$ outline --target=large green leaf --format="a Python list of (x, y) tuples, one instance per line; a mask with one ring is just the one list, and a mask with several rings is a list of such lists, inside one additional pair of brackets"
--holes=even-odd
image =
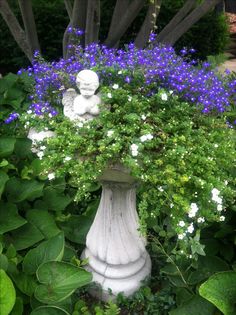
[(24, 158), (28, 156), (28, 155), (32, 153), (31, 150), (32, 143), (30, 139), (26, 138), (17, 138), (16, 141), (14, 151), (17, 156), (17, 157)]
[(198, 261), (197, 270), (191, 273), (188, 279), (188, 283), (192, 285), (199, 283), (208, 278), (216, 272), (225, 271), (229, 270), (229, 267), (227, 263), (223, 260), (215, 256), (208, 256), (202, 257), (201, 255), (198, 259)]
[(34, 292), (37, 285), (35, 277), (31, 276), (21, 272), (21, 273), (16, 274), (16, 273), (12, 275), (12, 278), (18, 289), (25, 294), (29, 296), (32, 296)]
[(41, 302), (47, 304), (52, 304), (56, 302), (60, 302), (70, 296), (76, 289), (89, 283), (92, 279), (92, 275), (88, 272), (71, 264), (63, 262), (48, 262), (43, 264), (38, 268), (37, 273), (37, 278), (41, 284), (36, 288), (35, 293), (35, 297)]
[(216, 274), (212, 276), (205, 282), (200, 286), (199, 291), (200, 295), (212, 303), (225, 315), (236, 315), (236, 272), (232, 271), (227, 271), (225, 272), (221, 272)]
[(62, 259), (64, 251), (64, 234), (62, 231), (61, 233), (42, 243), (35, 248), (28, 251), (23, 261), (23, 271), (28, 274), (35, 274), (39, 266), (44, 263), (50, 261), (59, 261)]
[(63, 194), (59, 191), (58, 190), (52, 187), (49, 187), (44, 190), (44, 195), (43, 200), (47, 203), (50, 210), (59, 211), (63, 211), (69, 204), (72, 200), (72, 198), (68, 196)]
[(24, 306), (23, 305), (23, 301), (20, 297), (16, 297), (16, 301), (11, 313), (11, 315), (22, 315), (23, 313)]
[(85, 244), (86, 240), (86, 236), (88, 232), (93, 221), (93, 219), (89, 217), (81, 215), (71, 215), (69, 219), (66, 221), (61, 223), (61, 226), (65, 234), (66, 238), (73, 242), (80, 244)]
[(14, 138), (6, 137), (2, 138), (4, 137), (0, 138), (0, 158), (5, 157), (11, 155), (14, 149), (15, 141), (17, 140)]
[(48, 239), (56, 235), (60, 232), (60, 230), (57, 226), (55, 222), (55, 220), (52, 215), (48, 213), (48, 211), (33, 209), (31, 210), (29, 210), (26, 215), (27, 220), (39, 229), (40, 231), (44, 236), (44, 237)]
[(18, 78), (18, 76), (17, 75), (12, 73), (8, 73), (7, 75), (3, 77), (0, 81), (0, 94), (4, 93), (4, 92), (10, 88), (17, 82)]
[(169, 312), (171, 313), (168, 314), (173, 315), (213, 315), (215, 307), (207, 301), (199, 296), (197, 295), (196, 295), (190, 299), (177, 308)]
[(25, 219), (20, 216), (19, 216), (17, 207), (13, 204), (9, 203), (0, 202), (0, 234), (16, 229), (23, 225), (27, 223), (27, 222)]
[(30, 315), (70, 315), (67, 311), (59, 307), (55, 306), (41, 306), (31, 312)]
[(29, 223), (27, 223), (22, 227), (18, 228), (18, 229), (13, 231), (11, 235), (12, 237), (12, 242), (15, 247), (17, 250), (21, 250), (29, 247), (35, 244), (44, 239), (44, 237), (42, 233), (33, 225)]
[(6, 191), (8, 195), (8, 199), (11, 201), (15, 202), (19, 202), (23, 201), (27, 199), (32, 200), (41, 196), (43, 192), (44, 183), (34, 180), (21, 180), (13, 177), (7, 182), (6, 187)]
[(0, 199), (1, 197), (1, 196), (4, 190), (5, 185), (9, 178), (9, 176), (4, 172), (0, 170)]
[(0, 270), (0, 305), (1, 315), (8, 315), (11, 311), (15, 303), (16, 295), (15, 291), (14, 286), (11, 280), (3, 270)]

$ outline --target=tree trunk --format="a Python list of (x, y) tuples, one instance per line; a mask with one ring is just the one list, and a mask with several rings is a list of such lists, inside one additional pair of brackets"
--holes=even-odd
[(24, 25), (27, 41), (30, 47), (32, 56), (33, 56), (35, 51), (40, 51), (40, 47), (39, 43), (38, 38), (35, 21), (33, 13), (31, 0), (18, 0)]
[(162, 0), (154, 0), (154, 2), (149, 4), (148, 12), (147, 13), (145, 19), (139, 32), (135, 40), (135, 46), (139, 48), (144, 48), (144, 47), (147, 43), (148, 42), (151, 31), (155, 29), (154, 28), (156, 24), (157, 17), (160, 11), (161, 5)]
[[(117, 0), (116, 3), (113, 13), (111, 23), (109, 29), (108, 35), (107, 38), (111, 38), (113, 33), (117, 27), (118, 24), (120, 23), (121, 17), (127, 9), (129, 5), (129, 0)], [(118, 40), (117, 43), (113, 46), (118, 46), (119, 42)]]
[(108, 47), (113, 47), (117, 42), (123, 35), (129, 26), (133, 21), (145, 3), (145, 0), (133, 0), (128, 7), (126, 11), (123, 11), (119, 22), (113, 32), (109, 32), (110, 36), (105, 40), (105, 45), (110, 46)]
[(175, 27), (181, 22), (192, 9), (197, 2), (196, 0), (187, 0), (183, 6), (171, 20), (163, 29), (157, 36), (156, 41), (158, 42), (162, 42), (165, 37), (168, 36), (169, 33), (174, 30)]
[(167, 44), (173, 45), (180, 37), (190, 29), (192, 25), (193, 25), (211, 9), (222, 0), (206, 0), (203, 2), (198, 6), (186, 17), (176, 26), (174, 30), (169, 33), (162, 41), (163, 42)]
[(72, 12), (73, 10), (72, 5), (70, 0), (64, 0), (64, 2), (69, 18), (71, 22), (72, 19)]
[(87, 45), (93, 42), (98, 42), (98, 38), (100, 23), (100, 1), (98, 0), (88, 0), (87, 13), (86, 23), (85, 40), (85, 45)]
[(9, 28), (12, 34), (18, 45), (25, 54), (30, 61), (31, 61), (33, 56), (32, 55), (30, 47), (27, 41), (26, 36), (24, 31), (21, 27), (14, 14), (8, 4), (6, 0), (0, 0), (0, 12), (2, 16)]

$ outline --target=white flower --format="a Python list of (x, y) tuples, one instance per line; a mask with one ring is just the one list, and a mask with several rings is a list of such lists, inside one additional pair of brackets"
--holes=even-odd
[(181, 227), (184, 227), (185, 226), (185, 222), (182, 220), (177, 224)]
[(214, 144), (214, 147), (217, 148), (220, 146), (218, 144)]
[(122, 73), (121, 69), (119, 72), (118, 70), (118, 74), (122, 74)]
[(166, 93), (162, 93), (161, 95), (161, 99), (164, 101), (167, 101), (168, 97)]
[(84, 122), (78, 122), (76, 125), (77, 127), (82, 128), (84, 124), (82, 123)]
[(222, 221), (220, 222), (225, 221), (225, 216), (220, 216), (220, 221)]
[(107, 93), (107, 97), (110, 98), (112, 98), (112, 94), (111, 93)]
[(42, 151), (40, 151), (36, 153), (40, 160), (41, 160), (44, 155), (44, 152)]
[(128, 100), (129, 102), (133, 99), (132, 98), (131, 96), (128, 96)]
[(217, 211), (221, 212), (223, 209), (223, 208), (222, 204), (218, 204), (217, 207)]
[(140, 137), (141, 142), (146, 142), (144, 141), (149, 140), (153, 139), (153, 135), (149, 134), (145, 135), (144, 135)]
[(44, 151), (46, 148), (46, 146), (40, 146), (40, 150)]
[(218, 196), (220, 192), (218, 189), (214, 188), (213, 188), (211, 192), (213, 197)]
[(153, 139), (153, 135), (152, 134), (148, 134), (146, 135), (147, 139), (148, 140), (149, 140)]
[(193, 223), (192, 223), (188, 226), (187, 231), (187, 232), (192, 233), (193, 233), (194, 229)]
[(132, 156), (137, 156), (138, 154), (138, 145), (134, 144), (132, 144), (131, 147), (131, 152)]
[(119, 87), (119, 85), (117, 84), (115, 84), (111, 87), (114, 89), (118, 89)]
[(204, 223), (205, 222), (205, 218), (203, 217), (199, 217), (197, 220), (198, 223)]
[(190, 208), (188, 215), (190, 218), (195, 217), (196, 214), (199, 208), (198, 207), (196, 203), (191, 203)]
[(174, 206), (174, 204), (172, 202), (170, 205), (170, 208), (173, 208)]
[(55, 173), (49, 173), (48, 175), (48, 179), (51, 180), (55, 179)]
[(132, 156), (136, 157), (138, 155), (138, 151), (133, 151), (131, 152)]
[(160, 192), (163, 192), (164, 190), (162, 186), (159, 186), (158, 189)]
[(178, 237), (179, 240), (183, 240), (184, 236), (185, 238), (185, 233), (181, 234), (179, 234)]
[(141, 119), (144, 120), (146, 120), (146, 116), (143, 114), (142, 116), (141, 114)]
[(65, 157), (64, 161), (70, 161), (72, 158), (68, 156), (66, 157)]
[(32, 110), (28, 110), (27, 113), (30, 114), (32, 113)]
[(112, 130), (108, 130), (107, 135), (109, 137), (111, 137), (114, 133), (114, 131)]

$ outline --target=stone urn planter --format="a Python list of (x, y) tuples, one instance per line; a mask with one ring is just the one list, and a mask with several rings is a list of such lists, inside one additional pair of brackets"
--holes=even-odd
[(131, 295), (141, 287), (141, 281), (150, 276), (151, 268), (151, 261), (149, 255), (145, 249), (146, 241), (140, 234), (139, 230), (138, 217), (136, 209), (136, 181), (122, 165), (118, 164), (103, 172), (99, 179), (102, 185), (102, 194), (99, 206), (93, 223), (87, 235), (86, 244), (86, 248), (83, 253), (82, 257), (89, 259), (87, 270), (91, 271), (93, 275), (93, 281), (100, 285), (101, 289), (92, 289), (91, 294), (105, 301), (115, 297), (118, 293), (122, 292), (126, 296)]

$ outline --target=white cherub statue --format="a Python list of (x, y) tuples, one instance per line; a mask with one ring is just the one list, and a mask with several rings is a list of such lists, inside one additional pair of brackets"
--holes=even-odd
[(84, 122), (88, 120), (92, 119), (99, 114), (100, 110), (98, 105), (102, 102), (99, 96), (94, 94), (99, 86), (99, 79), (97, 75), (94, 71), (90, 70), (82, 70), (77, 74), (76, 80), (77, 86), (81, 94), (77, 94), (76, 90), (71, 88), (66, 90), (66, 91), (63, 95), (62, 103), (64, 107), (63, 111), (65, 116), (67, 116), (70, 120)]

